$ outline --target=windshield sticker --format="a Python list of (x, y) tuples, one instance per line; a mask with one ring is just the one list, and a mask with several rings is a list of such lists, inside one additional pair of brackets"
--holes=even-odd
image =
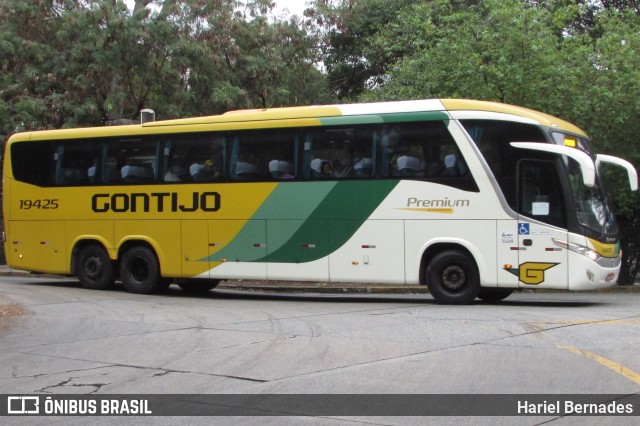
[(550, 211), (550, 204), (547, 202), (533, 202), (532, 205), (532, 215), (543, 216), (548, 216)]

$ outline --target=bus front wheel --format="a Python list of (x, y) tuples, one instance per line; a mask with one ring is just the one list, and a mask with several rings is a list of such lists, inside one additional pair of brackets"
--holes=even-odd
[(126, 290), (133, 293), (144, 294), (152, 293), (161, 290), (162, 285), (160, 274), (159, 263), (155, 254), (152, 250), (144, 246), (135, 246), (125, 252), (120, 261), (120, 277)]
[(479, 293), (477, 297), (485, 302), (489, 303), (493, 303), (498, 302), (503, 300), (509, 296), (513, 293), (513, 289), (486, 288), (482, 288)]
[(78, 254), (77, 261), (75, 268), (76, 276), (78, 277), (81, 287), (89, 289), (102, 290), (109, 288), (114, 284), (115, 278), (115, 273), (114, 268), (106, 251), (100, 246), (96, 244), (90, 244), (80, 249)]
[(480, 292), (479, 276), (476, 265), (472, 258), (464, 252), (456, 250), (448, 250), (435, 255), (428, 265), (425, 272), (425, 280), (431, 294), (437, 303), (444, 304), (467, 304), (472, 302)]

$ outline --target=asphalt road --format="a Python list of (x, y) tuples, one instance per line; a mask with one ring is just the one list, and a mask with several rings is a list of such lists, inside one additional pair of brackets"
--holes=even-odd
[[(514, 294), (502, 303), (461, 306), (438, 306), (429, 295), (378, 294), (370, 295), (292, 294), (216, 290), (205, 296), (187, 296), (176, 288), (161, 296), (135, 295), (120, 290), (92, 291), (79, 288), (74, 280), (0, 278), (0, 306), (6, 314), (0, 316), (0, 394), (200, 394), (221, 393), (260, 394), (399, 394), (640, 394), (640, 293), (540, 293)], [(219, 418), (218, 424), (424, 424), (419, 418), (326, 418)], [(602, 418), (551, 417), (474, 419), (478, 424), (610, 424)], [(0, 423), (25, 424), (25, 418), (0, 418)], [(84, 423), (80, 418), (58, 418), (59, 424)], [(635, 424), (636, 418), (615, 418), (615, 424)], [(437, 423), (459, 423), (458, 417), (437, 418)], [(121, 423), (123, 418), (100, 418), (102, 424)], [(30, 417), (31, 424), (48, 424), (56, 421)], [(155, 418), (153, 423), (175, 424), (175, 419)], [(189, 423), (204, 422), (202, 418), (193, 418)]]

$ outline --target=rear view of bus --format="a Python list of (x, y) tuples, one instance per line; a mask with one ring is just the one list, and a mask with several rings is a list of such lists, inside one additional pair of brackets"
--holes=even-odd
[(637, 172), (626, 160), (590, 152), (588, 136), (576, 126), (546, 114), (514, 106), (481, 101), (428, 100), (239, 111), (215, 116), (153, 122), (138, 125), (23, 133), (12, 136), (5, 148), (3, 184), (6, 256), (9, 266), (19, 269), (77, 276), (83, 288), (106, 289), (119, 280), (129, 292), (155, 293), (175, 282), (186, 291), (209, 291), (221, 280), (244, 279), (427, 285), (437, 303), (466, 304), (475, 300), (500, 301), (519, 289), (585, 290), (614, 285), (620, 269), (621, 255), (617, 225), (601, 181), (599, 168), (611, 165), (627, 170), (631, 190), (637, 190)]

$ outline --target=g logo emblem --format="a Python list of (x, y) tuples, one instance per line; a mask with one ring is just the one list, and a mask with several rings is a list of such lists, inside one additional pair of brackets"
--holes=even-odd
[(531, 285), (538, 285), (545, 281), (545, 271), (559, 264), (557, 263), (526, 262), (519, 265), (519, 268), (503, 269), (517, 276), (521, 282)]

